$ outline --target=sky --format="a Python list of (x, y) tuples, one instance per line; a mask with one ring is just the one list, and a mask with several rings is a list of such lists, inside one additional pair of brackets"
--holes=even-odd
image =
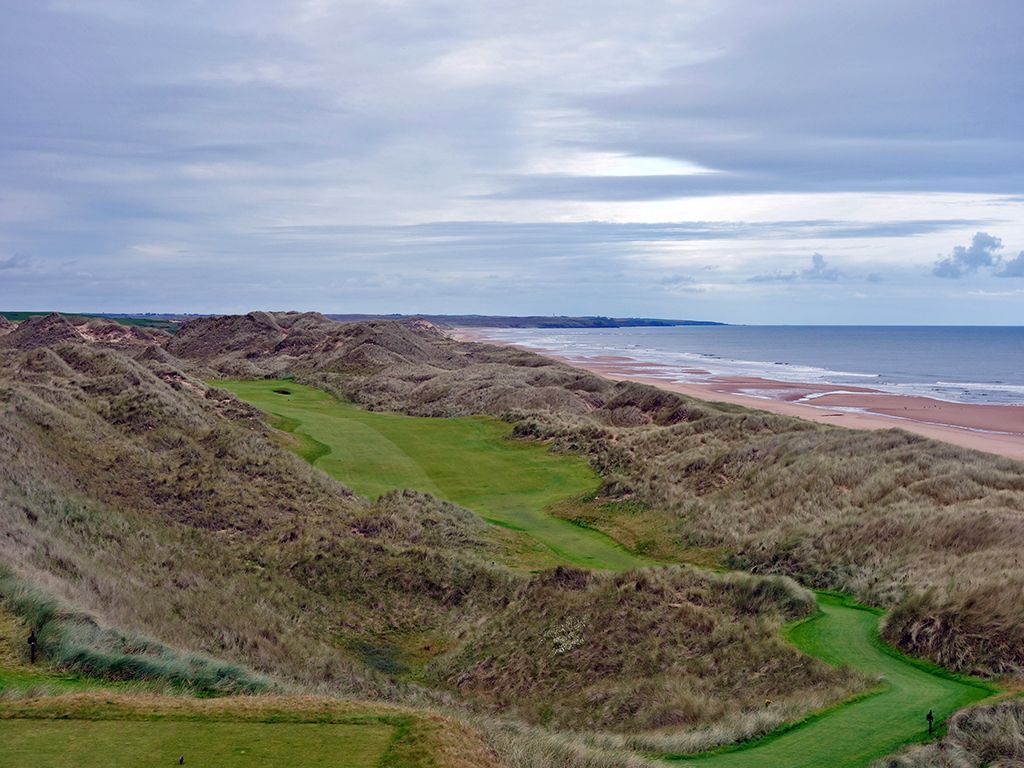
[(0, 0), (0, 309), (129, 312), (236, 312), (260, 309), (419, 313), (584, 314), (705, 319), (739, 323), (1024, 324), (1024, 4), (1016, 0), (772, 0), (706, 0), (453, 2), (445, 0), (219, 0)]

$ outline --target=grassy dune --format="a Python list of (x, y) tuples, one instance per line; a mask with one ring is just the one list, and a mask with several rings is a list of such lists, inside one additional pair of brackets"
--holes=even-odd
[[(887, 687), (841, 707), (836, 704), (869, 687), (861, 676), (825, 665), (786, 643), (778, 628), (815, 610), (813, 595), (777, 573), (891, 608), (886, 638), (957, 669), (1019, 670), (1019, 571), (1020, 471), (895, 433), (853, 435), (736, 409), (718, 409), (637, 385), (616, 385), (523, 352), (454, 344), (429, 331), (385, 323), (340, 327), (306, 315), (205, 320), (173, 346), (147, 348), (136, 338), (124, 352), (80, 340), (52, 319), (0, 349), (0, 528), (0, 558), (15, 580), (61, 609), (47, 618), (0, 583), (17, 621), (37, 624), (56, 677), (70, 670), (126, 682), (132, 697), (148, 696), (133, 681), (144, 672), (151, 690), (239, 693), (257, 678), (348, 699), (402, 701), (412, 722), (429, 721), (437, 701), (456, 701), (510, 767), (617, 768), (759, 738), (742, 749), (699, 757), (712, 764), (835, 765), (847, 750), (854, 765), (924, 731), (923, 712), (944, 713), (976, 693), (945, 689), (946, 677), (917, 679), (858, 648), (875, 642), (876, 616), (857, 611), (863, 626), (838, 609), (792, 631), (807, 651), (889, 680)], [(164, 703), (145, 701), (136, 717), (62, 709), (82, 680), (33, 682), (23, 663), (25, 626), (12, 625), (15, 653), (0, 716), (32, 727), (31, 702), (44, 697), (73, 721), (166, 721)], [(280, 380), (255, 383), (279, 432), (268, 430), (253, 408), (199, 380), (289, 374), (341, 399)], [(644, 557), (738, 567), (761, 575), (717, 575), (687, 567), (625, 570), (647, 562), (616, 546), (617, 541)], [(239, 722), (241, 718), (197, 710), (181, 720)], [(562, 562), (587, 566), (527, 575), (518, 571)], [(340, 486), (330, 474), (376, 501), (367, 502)], [(414, 491), (381, 491), (421, 487), (460, 506)], [(801, 725), (764, 736), (819, 710)], [(479, 754), (464, 765), (490, 764)]]
[[(539, 446), (506, 441), (508, 428), (496, 420), (480, 418), (429, 419), (366, 411), (313, 388), (277, 381), (230, 381), (222, 386), (280, 419), (278, 424), (300, 436), (299, 451), (308, 455), (316, 465), (357, 490), (371, 496), (396, 487), (410, 487), (434, 493), (471, 508), (495, 522), (527, 531), (570, 560), (598, 567), (619, 568), (635, 564), (623, 550), (543, 512), (554, 502), (592, 489), (596, 478), (570, 456), (552, 456)], [(820, 614), (789, 629), (788, 639), (804, 652), (835, 666), (846, 666), (879, 681), (879, 690), (736, 749), (677, 759), (715, 768), (756, 768), (773, 765), (791, 768), (852, 768), (862, 766), (904, 744), (927, 737), (926, 712), (931, 708), (938, 723), (960, 708), (989, 696), (994, 689), (981, 683), (957, 679), (913, 661), (884, 646), (878, 635), (879, 613), (850, 604), (844, 599), (824, 594), (819, 597)]]
[(490, 417), (424, 418), (367, 411), (314, 388), (290, 382), (263, 380), (216, 382), (240, 398), (277, 417), (277, 425), (299, 437), (298, 450), (311, 463), (364, 496), (375, 498), (390, 490), (408, 488), (427, 492), (469, 508), (493, 523), (529, 533), (566, 563), (604, 569), (621, 570), (648, 565), (649, 561), (628, 552), (605, 535), (549, 515), (545, 510), (559, 501), (596, 490), (600, 480), (581, 457), (555, 454), (539, 443), (506, 440), (512, 427)]

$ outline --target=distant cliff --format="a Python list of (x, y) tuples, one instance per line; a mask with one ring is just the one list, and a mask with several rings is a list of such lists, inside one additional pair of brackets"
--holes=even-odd
[(457, 327), (518, 328), (593, 328), (646, 327), (705, 326), (726, 324), (712, 321), (628, 317), (620, 318), (597, 316), (501, 316), (479, 315), (408, 315), (394, 314), (384, 315), (362, 314), (327, 314), (328, 318), (341, 322), (355, 322), (378, 319), (402, 320), (412, 317), (421, 317), (441, 326)]

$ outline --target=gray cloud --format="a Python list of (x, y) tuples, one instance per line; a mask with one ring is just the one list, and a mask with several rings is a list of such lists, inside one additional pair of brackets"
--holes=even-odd
[(819, 253), (812, 254), (812, 262), (811, 267), (802, 271), (801, 275), (804, 279), (813, 280), (835, 281), (841, 277), (841, 273), (838, 269), (828, 266), (824, 256)]
[(636, 178), (554, 175), (513, 178), (500, 193), (510, 198), (636, 200), (733, 193), (852, 191), (950, 191), (1019, 194), (1024, 176), (1024, 102), (1007, 96), (1024, 88), (1024, 51), (1016, 36), (1024, 21), (1024, 6), (1012, 0), (990, 0), (980, 5), (914, 0), (894, 4), (881, 0), (867, 0), (853, 4), (790, 2), (742, 6), (744, 18), (728, 29), (710, 24), (704, 30), (706, 47), (720, 46), (714, 56), (670, 68), (655, 83), (578, 97), (578, 105), (599, 122), (585, 144), (595, 149), (689, 161), (714, 172), (682, 176)]
[[(1015, 0), (912, 0), (847, 3), (650, 0), (642, 11), (612, 0), (583, 3), (516, 2), (346, 3), (287, 0), (169, 3), (156, 0), (53, 0), (5, 4), (0, 43), (0, 253), (30, 253), (32, 259), (0, 259), (0, 308), (231, 310), (278, 305), (340, 310), (652, 313), (657, 297), (706, 285), (707, 314), (725, 313), (721, 286), (732, 286), (736, 316), (767, 317), (746, 277), (756, 271), (769, 282), (791, 282), (825, 320), (835, 305), (818, 300), (816, 288), (841, 276), (826, 260), (793, 271), (789, 259), (818, 249), (836, 259), (871, 259), (887, 290), (925, 291), (907, 266), (882, 264), (909, 255), (920, 265), (938, 250), (935, 233), (1021, 227), (1015, 202), (1024, 186), (1024, 101), (1010, 97), (1024, 88), (1023, 6)], [(850, 213), (828, 196), (853, 190), (892, 194), (892, 208), (867, 195), (851, 198)], [(992, 218), (978, 219), (979, 201), (961, 193), (990, 194)], [(684, 279), (720, 257), (721, 268), (690, 284)], [(758, 201), (674, 199), (754, 193)], [(980, 277), (1015, 273), (1014, 261), (978, 271)], [(619, 204), (646, 200), (673, 200), (657, 207)], [(954, 193), (945, 198), (907, 194), (915, 191)], [(710, 170), (681, 175), (681, 163)], [(664, 274), (679, 276), (674, 287), (658, 282)], [(773, 193), (803, 193), (795, 203)]]
[(799, 239), (822, 238), (834, 239), (908, 237), (973, 226), (984, 222), (966, 219), (885, 221), (875, 222), (827, 220), (823, 219), (749, 222), (684, 221), (651, 223), (571, 222), (526, 222), (458, 221), (399, 226), (310, 225), (267, 227), (266, 232), (275, 236), (324, 239), (331, 238), (393, 240), (403, 242), (424, 242), (441, 240), (455, 248), (465, 243), (476, 246), (489, 242), (535, 245), (539, 243), (593, 243), (726, 240), (737, 239)]
[(1021, 251), (1015, 258), (1008, 260), (1003, 263), (1002, 269), (994, 274), (998, 277), (1024, 278), (1024, 251)]
[(980, 268), (990, 268), (995, 266), (1001, 261), (997, 252), (1002, 248), (1002, 240), (985, 232), (976, 232), (969, 246), (956, 246), (950, 256), (938, 260), (933, 267), (932, 272), (936, 277), (951, 279), (958, 279), (977, 272)]
[(824, 256), (819, 253), (814, 253), (811, 258), (811, 263), (809, 267), (803, 270), (786, 272), (778, 271), (771, 273), (755, 275), (749, 278), (749, 282), (762, 283), (785, 282), (794, 282), (800, 280), (836, 282), (842, 277), (842, 273), (839, 269), (829, 266)]
[(30, 259), (26, 256), (16, 254), (8, 257), (0, 258), (0, 271), (23, 269), (30, 265)]

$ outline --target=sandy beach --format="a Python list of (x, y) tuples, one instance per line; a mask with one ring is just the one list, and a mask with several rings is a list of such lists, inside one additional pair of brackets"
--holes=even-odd
[[(669, 378), (665, 366), (620, 356), (596, 356), (590, 357), (557, 355), (548, 350), (522, 345), (510, 345), (530, 350), (614, 380), (637, 381), (707, 401), (727, 402), (810, 420), (858, 429), (886, 429), (897, 428), (956, 445), (1024, 461), (1024, 406), (955, 403), (925, 397), (898, 395), (867, 388), (740, 377), (714, 377), (706, 370), (694, 368), (682, 372), (695, 377), (695, 381), (680, 382)], [(458, 340), (508, 344), (490, 335), (487, 329), (459, 328), (448, 333)]]

